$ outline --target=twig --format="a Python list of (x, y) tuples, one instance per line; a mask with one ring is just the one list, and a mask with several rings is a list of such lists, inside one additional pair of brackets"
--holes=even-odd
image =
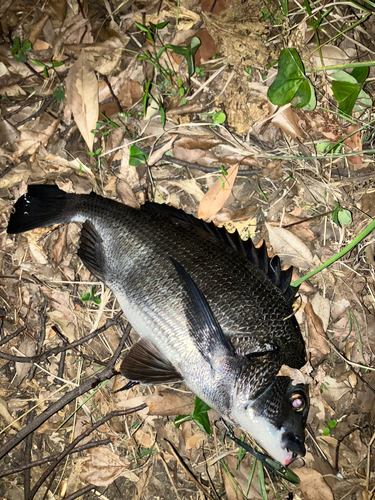
[(95, 430), (106, 422), (112, 418), (126, 415), (131, 414), (146, 408), (147, 405), (144, 402), (143, 404), (131, 409), (114, 411), (110, 413), (101, 419), (96, 422), (93, 426), (88, 429), (75, 439), (54, 461), (42, 475), (37, 482), (29, 495), (28, 500), (32, 500), (40, 487), (60, 462), (60, 461), (64, 459), (79, 442), (91, 434)]
[[(27, 469), (39, 466), (52, 461), (56, 459), (60, 454), (55, 454), (29, 463), (22, 466), (17, 467), (0, 472), (0, 478), (10, 475), (19, 473)], [(70, 454), (74, 454), (94, 447), (105, 446), (111, 442), (111, 438), (106, 438), (106, 439), (98, 441), (87, 443), (83, 445), (76, 447), (72, 450), (71, 450)]]
[(96, 486), (94, 485), (87, 485), (74, 493), (64, 498), (66, 499), (63, 500), (74, 500), (79, 497), (92, 490), (96, 488)]
[[(204, 166), (197, 163), (193, 163), (173, 157), (164, 154), (160, 161), (162, 160), (168, 162), (168, 164), (176, 164), (183, 167), (197, 169), (201, 171), (206, 173), (210, 173), (215, 172), (220, 170), (220, 166)], [(239, 174), (246, 176), (253, 176), (261, 172), (260, 168), (254, 169), (249, 169), (243, 166), (243, 168), (239, 167)]]
[(0, 352), (0, 358), (10, 361), (25, 363), (38, 363), (43, 360), (51, 356), (56, 355), (62, 352), (66, 351), (84, 343), (90, 340), (99, 334), (104, 332), (110, 327), (116, 324), (117, 320), (123, 312), (119, 311), (112, 319), (107, 319), (106, 323), (101, 327), (95, 330), (89, 334), (82, 338), (65, 346), (58, 346), (54, 348), (39, 355), (31, 356), (32, 357), (15, 356)]
[[(33, 437), (33, 432), (26, 437), (25, 443), (25, 466), (29, 465), (31, 458), (32, 445)], [(30, 483), (31, 485), (30, 478), (31, 480), (30, 473), (30, 468), (26, 468), (24, 475), (24, 499), (27, 500), (30, 493)], [(29, 424), (32, 421), (35, 415), (35, 410), (31, 410), (29, 414), (27, 420)], [(30, 409), (33, 403), (29, 402), (29, 407)]]
[(213, 498), (210, 493), (195, 477), (190, 470), (183, 461), (176, 451), (173, 445), (170, 441), (165, 438), (163, 439), (170, 445), (172, 453), (175, 457), (178, 462), (183, 469), (186, 474), (187, 474), (197, 487), (209, 500), (213, 500)]
[(26, 325), (24, 325), (16, 330), (15, 332), (11, 334), (6, 336), (3, 340), (0, 341), (0, 347), (4, 345), (11, 340), (16, 337), (22, 332), (26, 329)]
[[(0, 448), (0, 460), (32, 432), (33, 432), (54, 414), (61, 410), (64, 406), (95, 387), (103, 381), (111, 379), (118, 372), (113, 368), (116, 362), (126, 341), (127, 335), (123, 335), (116, 350), (107, 367), (101, 372), (92, 377), (80, 386), (67, 393), (59, 400), (53, 404), (21, 430)], [(131, 328), (130, 323), (127, 328), (127, 333), (130, 333)]]
[(116, 103), (120, 113), (123, 111), (122, 107), (117, 96), (114, 92), (112, 87), (107, 76), (106, 75), (102, 75), (103, 78), (108, 87), (113, 98)]

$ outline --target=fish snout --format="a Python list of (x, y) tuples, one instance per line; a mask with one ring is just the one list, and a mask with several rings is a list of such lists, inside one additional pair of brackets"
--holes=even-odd
[(281, 439), (281, 447), (291, 453), (291, 457), (287, 465), (293, 460), (298, 457), (302, 457), (306, 455), (306, 450), (305, 446), (297, 436), (288, 430), (282, 434)]

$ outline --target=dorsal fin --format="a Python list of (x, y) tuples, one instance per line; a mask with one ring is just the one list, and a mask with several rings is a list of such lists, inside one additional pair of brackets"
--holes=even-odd
[(247, 241), (242, 240), (237, 230), (233, 233), (229, 233), (224, 227), (218, 228), (213, 222), (206, 222), (193, 216), (180, 209), (164, 204), (160, 204), (152, 202), (147, 202), (140, 208), (144, 211), (151, 211), (169, 216), (174, 219), (188, 223), (195, 227), (202, 229), (216, 239), (234, 250), (268, 275), (271, 280), (282, 292), (288, 302), (292, 302), (298, 290), (298, 287), (291, 287), (290, 284), (292, 276), (293, 266), (285, 270), (281, 270), (280, 258), (277, 255), (269, 259), (265, 242), (258, 248), (255, 247), (250, 237)]

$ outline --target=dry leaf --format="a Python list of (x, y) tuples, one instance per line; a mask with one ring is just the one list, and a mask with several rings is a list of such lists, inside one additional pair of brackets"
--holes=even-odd
[(321, 319), (323, 326), (323, 331), (326, 332), (327, 330), (330, 319), (330, 307), (331, 301), (328, 299), (323, 297), (320, 293), (316, 293), (311, 300), (311, 304), (316, 315)]
[(222, 175), (205, 194), (200, 203), (198, 211), (198, 218), (201, 218), (205, 220), (209, 219), (215, 215), (221, 209), (228, 198), (231, 192), (238, 173), (239, 164), (232, 166), (228, 171), (226, 176)]
[(325, 335), (322, 321), (319, 316), (316, 315), (310, 302), (307, 297), (307, 302), (305, 306), (305, 313), (307, 326), (308, 338), (308, 342), (309, 348), (313, 348), (318, 350), (323, 354), (328, 354), (330, 351)]
[(184, 414), (188, 414), (194, 409), (194, 396), (190, 393), (183, 393), (165, 389), (167, 390), (160, 391), (146, 398), (145, 401), (149, 408), (149, 415), (167, 416)]
[[(348, 152), (362, 151), (362, 144), (360, 131), (352, 135), (348, 138), (344, 140), (344, 146), (345, 152), (350, 153)], [(348, 161), (353, 165), (362, 165), (363, 161), (362, 160), (363, 154), (359, 154), (357, 155), (348, 157)], [(354, 132), (360, 128), (356, 125), (350, 125), (347, 130), (348, 135)]]
[(87, 59), (84, 49), (76, 62), (71, 68), (66, 79), (68, 105), (72, 112), (77, 125), (90, 151), (92, 151), (94, 139), (94, 135), (90, 131), (95, 129), (99, 114), (98, 91), (98, 82), (95, 73)]
[(294, 139), (298, 138), (302, 140), (304, 139), (304, 134), (302, 130), (299, 126), (297, 120), (299, 119), (292, 109), (290, 103), (280, 108), (272, 119), (271, 118), (271, 123), (282, 130), (285, 133)]
[(60, 264), (67, 244), (67, 233), (68, 227), (67, 225), (62, 228), (58, 237), (54, 243), (53, 246), (53, 251), (54, 259), (57, 264)]
[(281, 259), (283, 263), (303, 269), (307, 269), (313, 265), (313, 257), (311, 252), (307, 246), (296, 236), (286, 229), (278, 227), (273, 227), (268, 223), (266, 223), (266, 227), (269, 233), (269, 239), (274, 251)]
[(319, 472), (315, 470), (310, 468), (305, 467), (298, 470), (298, 475), (300, 478), (301, 482), (299, 486), (300, 489), (303, 494), (303, 500), (316, 500), (320, 499), (329, 500), (333, 500), (334, 498), (331, 490), (324, 480), (322, 476)]
[(122, 475), (134, 482), (138, 482), (138, 478), (135, 474), (128, 470), (129, 462), (125, 463), (120, 459), (120, 457), (107, 448), (103, 447), (99, 447), (90, 450), (91, 459), (87, 461), (83, 464), (81, 473), (80, 475), (81, 479), (96, 486), (107, 486), (113, 483), (116, 478)]
[(6, 401), (2, 399), (0, 399), (0, 416), (4, 418), (5, 421), (13, 427), (18, 430), (22, 429), (21, 428), (20, 422), (16, 421), (14, 421), (15, 419), (10, 415)]
[(117, 192), (121, 199), (122, 203), (124, 203), (124, 204), (132, 207), (138, 209), (140, 208), (140, 204), (135, 196), (134, 192), (130, 186), (126, 181), (118, 179), (117, 182)]
[(149, 166), (152, 166), (160, 160), (165, 153), (171, 149), (173, 144), (177, 138), (177, 136), (176, 136), (174, 137), (173, 137), (159, 149), (158, 150), (154, 150), (150, 156), (149, 155), (148, 162), (147, 162)]

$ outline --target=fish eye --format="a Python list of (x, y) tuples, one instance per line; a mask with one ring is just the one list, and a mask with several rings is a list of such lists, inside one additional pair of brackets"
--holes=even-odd
[(297, 412), (300, 412), (304, 410), (306, 406), (306, 400), (304, 395), (305, 394), (296, 392), (291, 395), (290, 400), (291, 405), (293, 410)]

